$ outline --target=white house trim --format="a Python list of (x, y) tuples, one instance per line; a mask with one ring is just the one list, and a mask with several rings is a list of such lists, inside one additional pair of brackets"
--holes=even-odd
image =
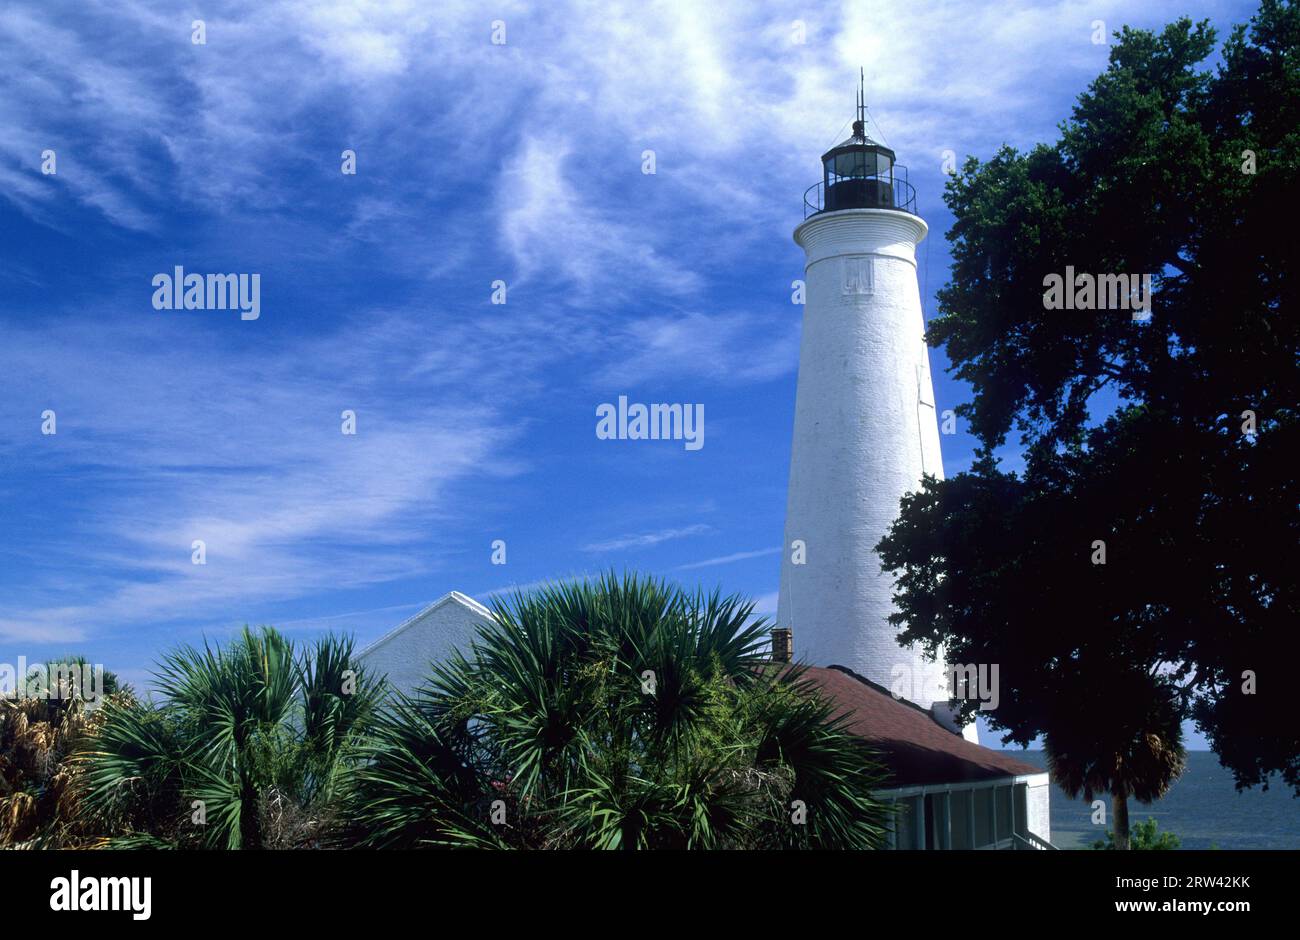
[(991, 787), (1024, 784), (1032, 786), (1048, 785), (1050, 776), (1044, 772), (1035, 774), (1001, 777), (980, 781), (909, 786), (875, 791), (877, 798), (891, 799), (958, 790), (970, 790)]
[[(1013, 850), (1020, 848), (1051, 848), (1046, 795), (1050, 786), (1049, 774), (1044, 772), (994, 778), (989, 780), (906, 786), (875, 791), (874, 795), (881, 800), (894, 803), (906, 801), (909, 805), (912, 844), (902, 848), (921, 849), (926, 847), (927, 841), (925, 804), (927, 796), (932, 796), (937, 837), (932, 840), (938, 849), (951, 849), (954, 844), (952, 828), (954, 799), (966, 799), (964, 844), (971, 849)], [(990, 839), (980, 844), (977, 838), (975, 791), (992, 788), (995, 794), (990, 798), (987, 825)], [(997, 790), (1010, 789), (1011, 831), (1000, 830)], [(897, 848), (898, 831), (891, 821), (888, 839), (889, 848)]]

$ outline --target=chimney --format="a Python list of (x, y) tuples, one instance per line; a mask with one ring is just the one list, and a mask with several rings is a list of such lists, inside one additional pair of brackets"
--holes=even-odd
[(792, 661), (793, 655), (793, 638), (792, 629), (778, 627), (771, 630), (771, 658), (773, 662), (788, 663)]

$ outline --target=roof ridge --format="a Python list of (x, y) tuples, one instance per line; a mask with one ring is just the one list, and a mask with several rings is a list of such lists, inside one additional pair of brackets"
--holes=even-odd
[[(996, 777), (1025, 777), (1045, 774), (1043, 770), (1004, 750), (995, 749), (966, 739), (941, 723), (933, 713), (906, 699), (895, 696), (888, 689), (842, 665), (812, 667), (813, 676), (846, 718), (851, 732), (865, 739), (884, 755), (884, 761), (899, 786), (946, 783), (953, 784)], [(846, 677), (843, 681), (833, 678), (837, 674)], [(924, 715), (928, 720), (918, 721)]]
[(833, 664), (825, 668), (839, 671), (848, 675), (876, 691), (888, 696), (895, 701), (913, 709), (932, 720), (935, 724), (947, 733), (953, 733), (950, 729), (941, 724), (931, 710), (923, 707), (904, 697), (897, 696), (889, 689), (842, 665)]
[(453, 589), (426, 606), (369, 644), (357, 653), (357, 658), (363, 657), (379, 646), (411, 627), (418, 620), (449, 603), (454, 602), (481, 616), (494, 617), (489, 609), (473, 598)]

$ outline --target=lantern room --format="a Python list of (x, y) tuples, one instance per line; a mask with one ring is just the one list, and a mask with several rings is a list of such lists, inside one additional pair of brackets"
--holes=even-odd
[(896, 163), (895, 151), (867, 136), (865, 95), (860, 91), (857, 106), (857, 119), (852, 123), (852, 135), (822, 155), (823, 180), (809, 189), (805, 196), (805, 218), (816, 213), (862, 208), (894, 209), (915, 213), (915, 194), (908, 181), (906, 168)]
[(850, 208), (893, 208), (895, 204), (893, 190), (895, 152), (865, 136), (864, 121), (858, 120), (853, 123), (853, 135), (823, 155), (825, 201), (824, 210), (829, 211)]

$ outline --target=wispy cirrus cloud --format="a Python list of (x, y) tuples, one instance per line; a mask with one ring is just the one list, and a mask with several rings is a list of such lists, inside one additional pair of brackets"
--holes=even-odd
[(779, 316), (758, 316), (734, 313), (705, 314), (697, 312), (668, 316), (637, 317), (616, 329), (609, 343), (610, 355), (593, 376), (593, 382), (599, 385), (629, 387), (647, 382), (684, 376), (703, 377), (724, 385), (738, 385), (770, 380), (793, 372), (798, 363), (799, 307), (793, 305)]
[[(201, 12), (164, 0), (83, 0), (72, 17), (59, 4), (9, 3), (0, 12), (0, 196), (15, 230), (0, 281), (29, 302), (7, 304), (0, 327), (0, 481), (4, 527), (0, 637), (65, 641), (177, 619), (234, 623), (281, 598), (324, 610), (323, 593), (401, 583), (472, 550), (483, 554), (480, 526), (510, 527), (521, 495), (496, 486), (546, 463), (615, 466), (645, 482), (668, 452), (606, 448), (591, 459), (591, 411), (571, 390), (707, 387), (711, 417), (758, 385), (793, 374), (801, 309), (788, 302), (800, 261), (789, 235), (821, 151), (844, 133), (859, 65), (865, 64), (873, 116), (912, 173), (935, 229), (925, 248), (941, 252), (942, 152), (987, 154), (1004, 140), (1023, 145), (1053, 131), (1075, 92), (1104, 66), (1106, 47), (1092, 44), (1093, 21), (1161, 23), (1188, 5), (1167, 0), (1136, 7), (1113, 0), (910, 4), (652, 3), (441, 2), (435, 9), (417, 0), (238, 0)], [(267, 312), (255, 329), (234, 332), (196, 312), (164, 317), (142, 308), (150, 272), (182, 261), (191, 269), (263, 271)], [(566, 534), (568, 552), (633, 551), (705, 534), (700, 527), (656, 530), (664, 515), (640, 516), (605, 477), (629, 535), (583, 545), (584, 535)], [(728, 532), (727, 512), (780, 504), (782, 483), (745, 477), (754, 488), (709, 519)], [(714, 447), (665, 486), (677, 489), (732, 469)], [(784, 418), (771, 439), (751, 438), (745, 460), (789, 441)], [(580, 570), (584, 558), (554, 560), (555, 543), (537, 538), (532, 557)], [(512, 285), (509, 305), (486, 308), (488, 285), (499, 277)], [(59, 435), (39, 437), (35, 418), (46, 406), (59, 412)], [(88, 270), (85, 295), (69, 294), (59, 267)], [(356, 408), (361, 433), (345, 439), (337, 429), (341, 409)], [(759, 557), (740, 551), (683, 567), (707, 567)], [(208, 541), (209, 565), (190, 565), (192, 539)], [(348, 600), (339, 610), (384, 610), (387, 600)], [(340, 174), (341, 150), (357, 151), (358, 175)], [(207, 45), (190, 43), (192, 19), (206, 18)], [(58, 152), (58, 174), (39, 172), (44, 149)], [(507, 45), (490, 43), (492, 19), (506, 21)], [(534, 422), (559, 417), (558, 433), (530, 434)], [(529, 508), (548, 526), (553, 508), (540, 498)], [(642, 174), (643, 151), (655, 151), (656, 173)], [(588, 534), (602, 504), (576, 524)]]
[[(161, 321), (129, 329), (83, 321), (84, 345), (65, 347), (49, 329), (0, 327), (6, 358), (5, 389), (46, 387), (58, 432), (46, 436), (29, 412), (31, 395), (5, 394), (0, 419), (8, 433), (0, 457), (42, 466), (51, 476), (74, 475), (81, 481), (80, 524), (75, 530), (32, 533), (48, 563), (95, 564), (114, 575), (75, 593), (35, 584), (21, 605), (11, 591), (0, 614), (0, 637), (78, 637), (92, 626), (155, 621), (323, 590), (385, 582), (409, 576), (438, 563), (404, 551), (448, 510), (451, 490), (472, 475), (515, 473), (518, 465), (501, 453), (519, 429), (513, 418), (450, 389), (447, 377), (429, 372), (394, 384), (392, 365), (411, 353), (390, 343), (403, 332), (378, 327), (370, 342), (356, 342), (365, 326), (307, 343), (267, 348), (235, 357), (218, 355), (186, 323)], [(342, 411), (356, 413), (357, 434), (342, 434)], [(193, 541), (205, 544), (206, 565), (192, 564)], [(31, 494), (7, 493), (16, 502)]]
[[(126, 229), (150, 230), (173, 199), (225, 218), (319, 210), (322, 229), (336, 227), (323, 182), (337, 176), (340, 150), (355, 147), (368, 177), (384, 183), (355, 218), (390, 228), (387, 252), (421, 252), (433, 264), (446, 247), (421, 236), (428, 210), (456, 192), (478, 193), (519, 273), (574, 288), (577, 302), (596, 304), (643, 286), (688, 295), (775, 230), (787, 232), (792, 208), (775, 194), (797, 192), (813, 180), (817, 150), (832, 143), (850, 108), (853, 78), (864, 63), (876, 118), (902, 156), (935, 182), (922, 197), (937, 204), (942, 150), (980, 153), (1052, 128), (1061, 115), (1044, 106), (1064, 71), (1084, 78), (1104, 63), (1105, 48), (1091, 44), (1094, 20), (1115, 28), (1134, 17), (1131, 6), (1115, 0), (912, 5), (873, 2), (791, 9), (777, 3), (607, 5), (582, 2), (537, 8), (503, 0), (489, 12), (469, 1), (441, 3), (436, 13), (412, 0), (239, 2), (208, 18), (206, 45), (190, 43), (192, 13), (163, 0), (89, 0), (73, 21), (43, 7), (12, 5), (0, 12), (0, 74), (10, 91), (0, 109), (0, 147), (6, 196), (50, 222), (49, 204), (67, 193)], [(44, 147), (61, 150), (59, 178), (42, 179), (36, 167)], [(1181, 11), (1171, 0), (1143, 7), (1142, 16), (1156, 21)], [(490, 23), (500, 17), (508, 28), (507, 44), (492, 45)], [(659, 171), (641, 175), (641, 153), (655, 150)]]
[(734, 553), (677, 566), (674, 570), (691, 570), (728, 564), (740, 561), (777, 554), (781, 551), (780, 546), (771, 548)]
[(582, 550), (588, 552), (603, 553), (652, 547), (669, 541), (712, 532), (712, 527), (705, 524), (696, 524), (680, 528), (664, 529), (653, 532), (627, 535), (604, 541), (583, 545)]
[(539, 579), (522, 583), (515, 583), (494, 588), (484, 592), (479, 595), (484, 603), (490, 606), (490, 602), (495, 598), (508, 598), (518, 593), (526, 593), (539, 589), (594, 580), (599, 576), (588, 572), (583, 572), (578, 574), (560, 575)]
[(625, 297), (630, 289), (642, 285), (668, 295), (689, 293), (699, 287), (699, 275), (681, 264), (676, 253), (666, 253), (652, 245), (652, 234), (600, 199), (601, 189), (590, 184), (580, 189), (565, 176), (566, 162), (573, 149), (570, 143), (554, 134), (543, 138), (527, 137), (505, 173), (511, 184), (498, 193), (502, 239), (517, 265), (520, 278), (525, 281), (543, 272), (553, 279), (558, 273), (576, 292), (575, 299), (586, 302), (597, 290), (605, 301)]

